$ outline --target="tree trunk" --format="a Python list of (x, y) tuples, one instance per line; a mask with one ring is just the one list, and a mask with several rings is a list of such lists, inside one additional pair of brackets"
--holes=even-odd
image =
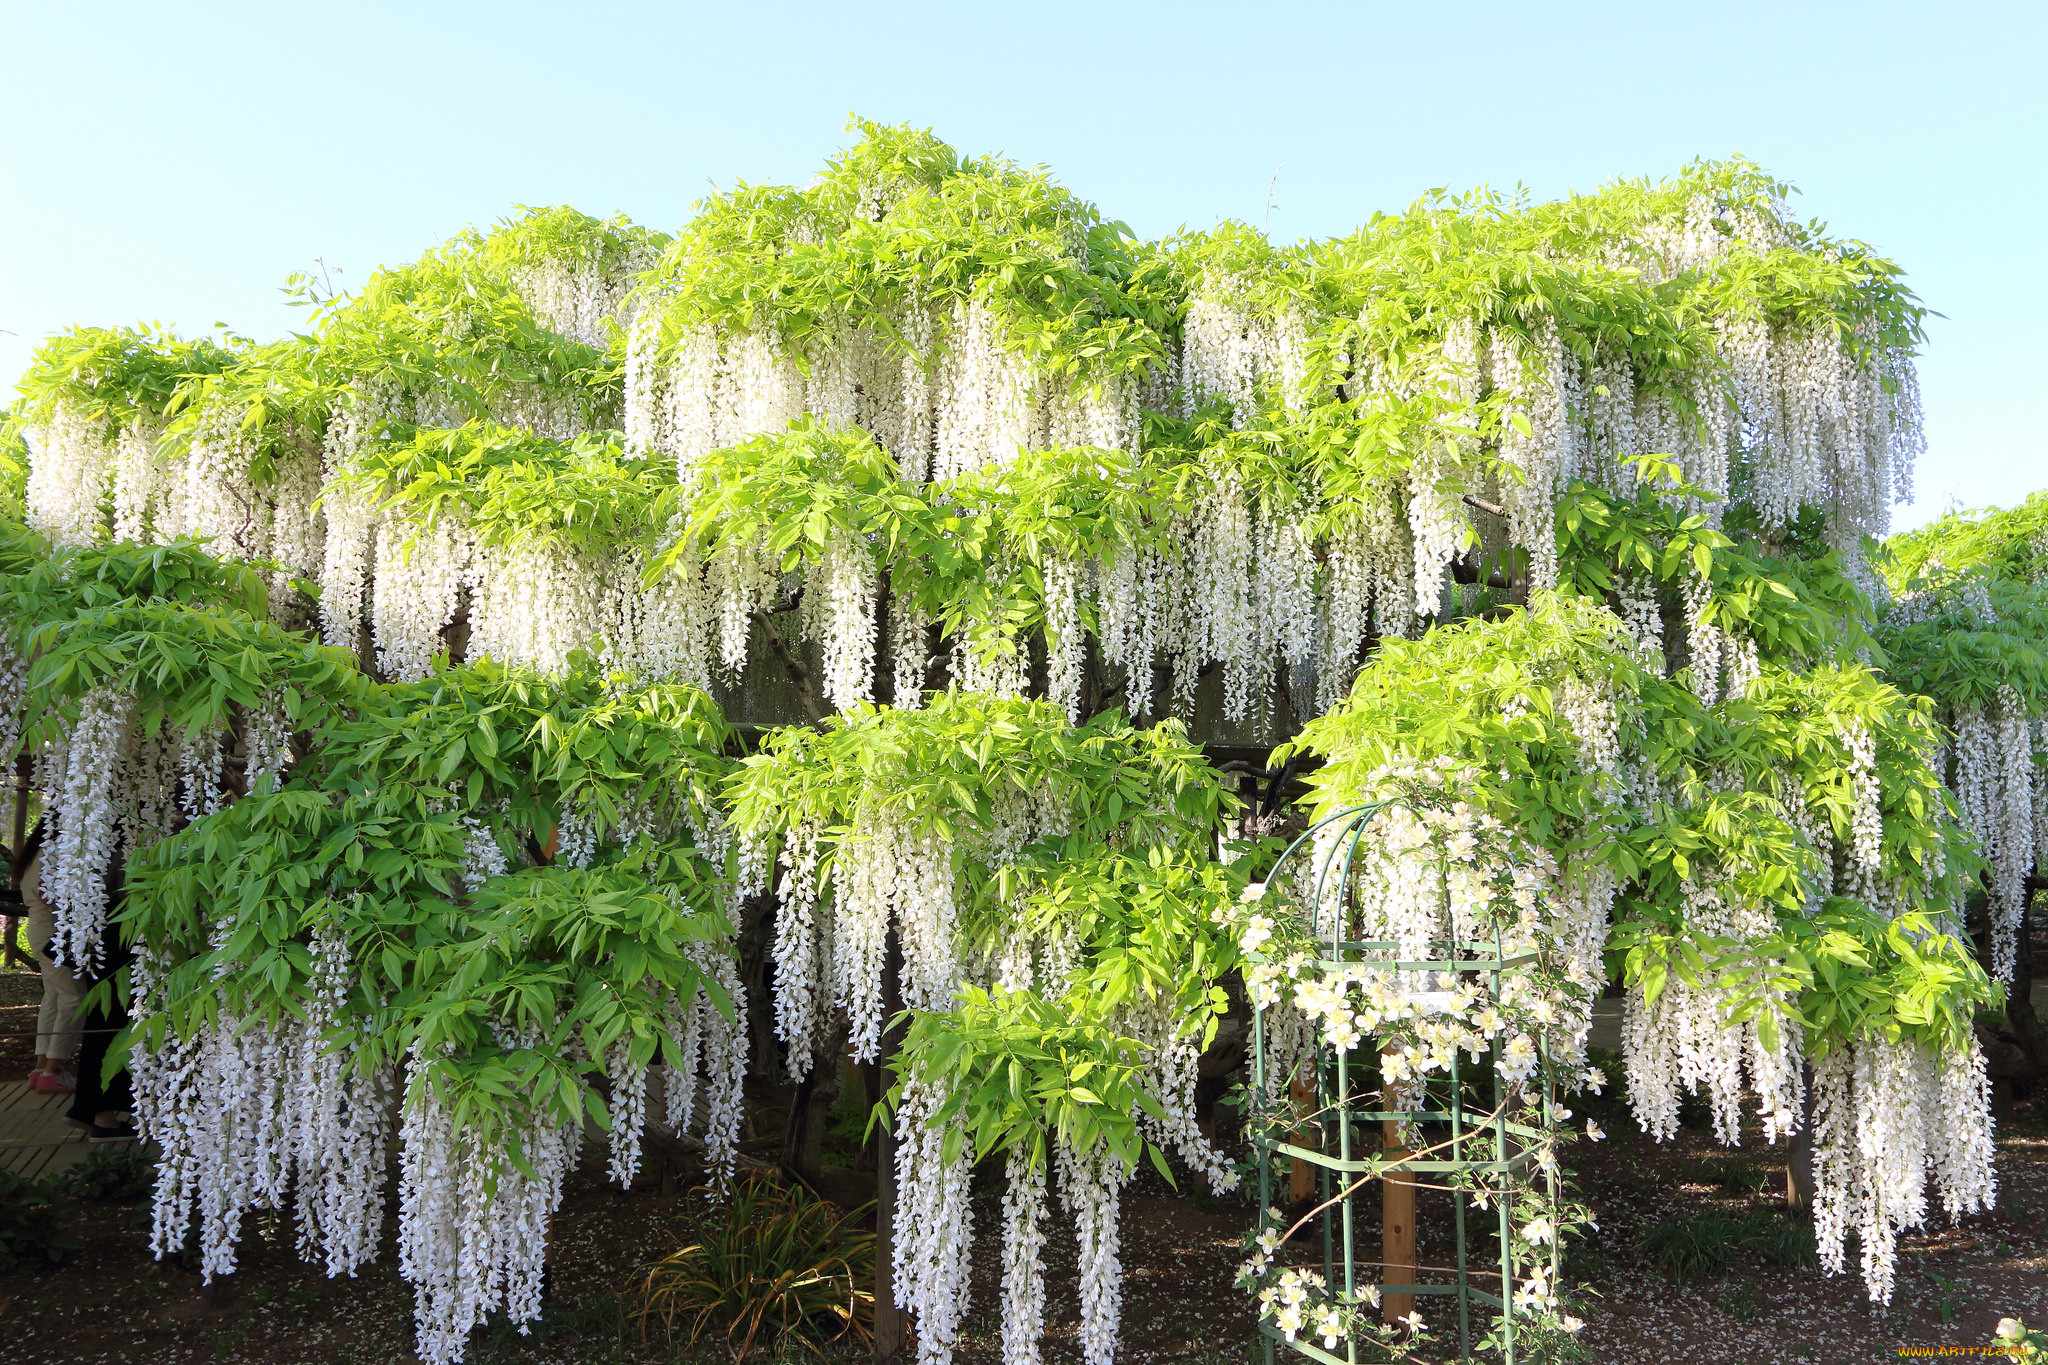
[(1979, 1024), (1978, 1036), (1985, 1053), (1988, 1073), (2009, 1092), (2013, 1083), (2027, 1086), (2048, 1076), (2048, 1037), (2032, 999), (2034, 976), (2032, 967), (2031, 902), (2037, 892), (2048, 888), (2048, 879), (2030, 876), (2024, 885), (2024, 899), (2017, 929), (2016, 960), (2013, 980), (2009, 984), (2004, 1028)]
[(841, 1096), (848, 1028), (842, 1017), (835, 1012), (834, 1024), (814, 1056), (810, 1072), (796, 1088), (788, 1120), (782, 1160), (786, 1170), (806, 1185), (815, 1185), (822, 1167), (822, 1140), (833, 1109)]
[(1812, 1131), (1814, 1115), (1813, 1076), (1811, 1067), (1807, 1065), (1804, 1069), (1804, 1101), (1800, 1126), (1788, 1144), (1786, 1196), (1788, 1206), (1795, 1209), (1810, 1208), (1816, 1192)]
[[(877, 1158), (874, 1332), (875, 1360), (888, 1363), (903, 1355), (909, 1334), (905, 1316), (896, 1305), (893, 1289), (893, 1254), (896, 1207), (895, 1167), (896, 1147), (892, 1122), (877, 1125)], [(884, 1019), (893, 1019), (902, 1009), (899, 985), (902, 959), (900, 942), (892, 926), (886, 944), (882, 987)], [(893, 1058), (903, 1040), (903, 1030), (899, 1024), (886, 1030), (881, 1041), (877, 1099), (895, 1084)]]
[(772, 1082), (780, 1071), (780, 1043), (775, 1031), (771, 985), (773, 967), (771, 947), (777, 903), (772, 892), (748, 898), (742, 905), (736, 938), (740, 974), (747, 993), (748, 1029), (752, 1072)]
[[(1316, 1191), (1315, 1168), (1309, 1162), (1297, 1157), (1291, 1160), (1289, 1178), (1289, 1194), (1292, 1208), (1290, 1219), (1298, 1219), (1309, 1205)], [(1314, 1099), (1313, 1083), (1304, 1079), (1296, 1079), (1290, 1087), (1290, 1100), (1299, 1105), (1309, 1105)], [(1296, 1146), (1307, 1147), (1311, 1136), (1305, 1131), (1297, 1130), (1288, 1139)]]

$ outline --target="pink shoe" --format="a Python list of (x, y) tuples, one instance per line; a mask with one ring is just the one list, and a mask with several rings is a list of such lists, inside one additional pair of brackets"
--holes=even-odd
[(61, 1073), (39, 1072), (32, 1077), (31, 1084), (38, 1091), (44, 1093), (74, 1093), (76, 1088), (75, 1077)]

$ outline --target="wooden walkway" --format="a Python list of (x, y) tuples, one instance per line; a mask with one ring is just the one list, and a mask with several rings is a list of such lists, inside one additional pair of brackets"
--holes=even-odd
[(64, 1124), (61, 1118), (73, 1098), (68, 1094), (46, 1094), (35, 1091), (25, 1080), (0, 1084), (0, 1167), (33, 1179), (55, 1174), (83, 1160), (90, 1146), (84, 1132)]

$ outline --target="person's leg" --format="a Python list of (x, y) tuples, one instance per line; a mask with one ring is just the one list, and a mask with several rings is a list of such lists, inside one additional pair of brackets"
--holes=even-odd
[[(108, 1006), (81, 1014), (83, 1033), (77, 1058), (77, 1090), (66, 1118), (75, 1125), (88, 1128), (94, 1139), (133, 1139), (136, 1129), (123, 1117), (133, 1106), (132, 1081), (125, 1066), (103, 1084), (102, 1069), (115, 1034), (129, 1022), (127, 1002), (116, 994)], [(99, 976), (79, 975), (79, 989), (88, 991), (94, 982), (110, 977), (133, 960), (133, 952), (123, 945), (113, 917), (122, 901), (121, 870), (118, 864), (108, 880), (109, 919), (102, 933)]]
[(102, 1085), (101, 1073), (113, 1035), (98, 1015), (89, 1016), (88, 1027), (77, 1056), (76, 1088), (73, 1101), (66, 1116), (75, 1126), (110, 1128), (119, 1126), (119, 1116), (133, 1101), (127, 1070), (123, 1068), (109, 1085)]
[[(116, 1033), (129, 1022), (125, 1004), (116, 998), (110, 1011), (93, 1010), (82, 1015), (83, 1034), (77, 1055), (76, 1092), (67, 1117), (75, 1126), (86, 1127), (102, 1137), (110, 1133), (132, 1136), (134, 1130), (121, 1117), (133, 1107), (131, 1078), (125, 1066), (103, 1085), (102, 1076), (103, 1065)], [(119, 950), (118, 939), (108, 951), (108, 960), (115, 965), (126, 961), (126, 955), (114, 956)]]
[(56, 1030), (49, 1042), (48, 1053), (53, 1073), (68, 1074), (81, 1046), (81, 1018), (84, 991), (71, 969), (53, 961), (44, 968), (45, 999), (56, 998)]
[(28, 936), (32, 953), (40, 969), (42, 993), (37, 1022), (36, 1063), (29, 1080), (40, 1089), (61, 1090), (66, 1083), (79, 1043), (77, 1015), (81, 996), (73, 973), (50, 958), (47, 951), (54, 932), (53, 915), (38, 895), (31, 899), (28, 917)]
[(31, 1082), (50, 1071), (51, 1063), (50, 1051), (61, 1028), (61, 1002), (50, 974), (50, 963), (41, 963), (43, 970), (40, 1001), (36, 1027), (36, 1057), (30, 1077)]

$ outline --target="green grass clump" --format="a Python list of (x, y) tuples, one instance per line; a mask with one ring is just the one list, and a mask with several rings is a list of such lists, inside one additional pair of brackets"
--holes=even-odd
[(1647, 1231), (1640, 1244), (1662, 1270), (1680, 1284), (1716, 1278), (1726, 1273), (1740, 1260), (1751, 1257), (1779, 1266), (1811, 1266), (1817, 1263), (1812, 1226), (1776, 1212), (1760, 1211), (1739, 1215), (1716, 1213), (1662, 1220)]
[(643, 1338), (655, 1322), (670, 1340), (684, 1332), (686, 1350), (708, 1329), (723, 1328), (737, 1363), (758, 1346), (798, 1346), (822, 1355), (821, 1345), (851, 1335), (864, 1342), (872, 1333), (875, 1236), (865, 1225), (866, 1210), (846, 1212), (798, 1187), (784, 1188), (764, 1176), (742, 1180), (716, 1215), (720, 1220), (695, 1242), (678, 1248), (646, 1270), (630, 1295)]

